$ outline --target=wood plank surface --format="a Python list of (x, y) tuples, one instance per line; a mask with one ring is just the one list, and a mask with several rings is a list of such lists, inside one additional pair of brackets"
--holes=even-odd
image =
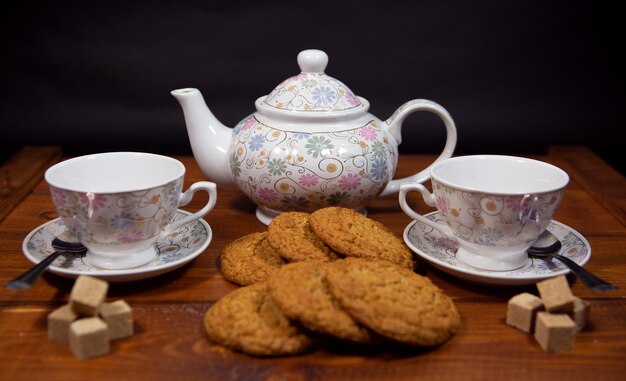
[[(46, 273), (31, 291), (0, 290), (0, 380), (66, 380), (70, 379), (175, 380), (415, 380), (556, 379), (579, 380), (622, 380), (626, 360), (626, 229), (618, 202), (611, 201), (626, 193), (624, 183), (617, 178), (592, 189), (585, 174), (589, 170), (599, 179), (603, 171), (614, 177), (613, 170), (585, 148), (556, 147), (547, 154), (534, 157), (562, 166), (572, 178), (555, 219), (575, 229), (587, 238), (592, 248), (591, 259), (585, 267), (619, 286), (618, 290), (606, 293), (594, 293), (570, 276), (573, 293), (592, 302), (591, 322), (587, 329), (577, 335), (575, 348), (563, 353), (545, 353), (532, 337), (505, 324), (506, 300), (520, 292), (537, 293), (533, 285), (516, 287), (483, 285), (460, 280), (420, 260), (416, 272), (427, 276), (453, 298), (462, 316), (460, 332), (440, 348), (422, 350), (387, 344), (364, 348), (335, 343), (327, 343), (305, 355), (280, 358), (256, 358), (217, 347), (206, 339), (201, 323), (203, 315), (212, 303), (237, 287), (222, 278), (219, 269), (219, 253), (231, 241), (245, 234), (266, 229), (254, 216), (255, 204), (239, 193), (218, 188), (218, 205), (205, 219), (212, 227), (214, 238), (206, 251), (186, 266), (156, 278), (140, 282), (111, 285), (108, 300), (124, 299), (133, 307), (136, 335), (114, 342), (110, 355), (82, 361), (75, 360), (66, 346), (47, 341), (46, 314), (67, 301), (73, 280)], [(21, 251), (22, 240), (32, 229), (57, 217), (45, 182), (38, 180), (26, 198), (15, 206), (0, 223), (0, 281), (8, 280), (31, 266)], [(368, 209), (370, 218), (383, 222), (399, 237), (411, 221), (399, 208), (396, 194), (375, 200)], [(403, 177), (427, 166), (435, 157), (427, 155), (401, 156), (396, 177)], [(177, 157), (187, 166), (186, 185), (205, 179), (191, 156)], [(409, 203), (420, 213), (431, 212), (418, 194), (409, 194)], [(199, 194), (185, 209), (194, 210), (203, 205), (206, 195)]]
[(23, 147), (5, 163), (0, 168), (0, 221), (22, 200), (41, 179), (46, 169), (61, 158), (61, 149), (58, 147)]
[(181, 380), (195, 379), (214, 380), (412, 380), (416, 379), (449, 380), (521, 379), (526, 380), (621, 380), (626, 359), (626, 307), (622, 300), (607, 299), (593, 302), (589, 328), (577, 335), (575, 347), (570, 351), (559, 353), (544, 353), (532, 336), (504, 324), (506, 305), (499, 302), (456, 301), (457, 306), (463, 318), (461, 329), (453, 339), (435, 350), (424, 350), (393, 345), (355, 346), (330, 342), (320, 343), (316, 349), (306, 355), (269, 359), (251, 357), (212, 345), (205, 337), (201, 320), (210, 303), (132, 303), (136, 333), (132, 338), (112, 342), (111, 355), (78, 362), (65, 345), (47, 341), (45, 316), (52, 306), (28, 305), (0, 308), (0, 341), (3, 347), (15, 348), (10, 352), (0, 351), (0, 363), (14, 365), (4, 370), (4, 380), (39, 380), (43, 373), (49, 381), (66, 381), (69, 368), (83, 379), (101, 379), (152, 380), (158, 379)]
[(586, 147), (580, 146), (574, 147), (550, 147), (549, 154), (556, 164), (568, 172), (571, 177), (593, 197), (597, 199), (602, 205), (622, 223), (626, 225), (626, 194), (624, 191), (626, 188), (626, 179), (616, 170), (608, 166), (606, 162), (594, 154), (591, 150)]

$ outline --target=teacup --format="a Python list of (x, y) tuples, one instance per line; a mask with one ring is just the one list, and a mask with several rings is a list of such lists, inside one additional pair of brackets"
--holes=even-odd
[[(181, 162), (170, 157), (147, 153), (127, 152), (110, 152), (77, 157), (61, 162), (49, 168), (45, 174), (56, 209), (67, 229), (87, 248), (86, 261), (96, 267), (106, 269), (124, 269), (140, 266), (153, 260), (157, 254), (154, 242), (183, 226), (204, 216), (214, 208), (217, 199), (215, 183), (203, 181), (192, 184), (186, 192), (182, 193), (185, 168)], [(202, 209), (179, 220), (172, 222), (178, 207), (188, 204), (199, 189), (209, 193), (208, 201)]]
[[(433, 193), (419, 183), (406, 184), (400, 187), (399, 200), (401, 208), (407, 215), (428, 227), (435, 228), (445, 236), (458, 243), (457, 259), (473, 267), (494, 271), (507, 271), (522, 267), (529, 260), (526, 251), (548, 226), (561, 200), (569, 178), (563, 170), (548, 163), (526, 158), (497, 155), (478, 155), (449, 158), (436, 164), (430, 170)], [(436, 207), (446, 225), (434, 222), (417, 213), (407, 204), (406, 195), (411, 190), (419, 191), (427, 205)]]

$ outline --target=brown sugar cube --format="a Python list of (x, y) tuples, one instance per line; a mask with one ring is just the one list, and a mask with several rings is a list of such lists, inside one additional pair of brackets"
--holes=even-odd
[(590, 303), (582, 299), (575, 296), (574, 299), (574, 306), (572, 311), (571, 316), (577, 327), (577, 331), (581, 330), (586, 326), (588, 318), (590, 307)]
[(543, 308), (543, 303), (541, 299), (534, 295), (527, 293), (522, 293), (513, 297), (509, 300), (507, 308), (506, 323), (525, 332), (531, 333), (534, 329), (536, 313)]
[(109, 352), (109, 342), (107, 325), (99, 317), (90, 317), (77, 320), (70, 325), (69, 340), (69, 347), (73, 354), (80, 360), (88, 359), (89, 358), (106, 354)]
[(49, 340), (56, 342), (67, 344), (69, 339), (69, 332), (70, 324), (78, 318), (78, 315), (72, 311), (70, 305), (65, 305), (50, 313), (47, 318), (48, 334)]
[(537, 283), (537, 288), (546, 310), (550, 312), (570, 312), (573, 310), (574, 302), (574, 297), (570, 289), (565, 276), (560, 276)]
[(108, 326), (109, 334), (109, 339), (112, 340), (118, 339), (130, 336), (133, 334), (133, 328), (132, 311), (129, 305), (124, 300), (119, 300), (111, 303), (105, 303), (101, 306), (100, 315)]
[(563, 351), (573, 348), (576, 332), (576, 325), (572, 319), (566, 314), (553, 314), (546, 312), (538, 312), (536, 322), (534, 337), (542, 348), (546, 351)]
[(70, 298), (70, 304), (74, 312), (82, 316), (95, 316), (106, 296), (108, 288), (108, 283), (93, 277), (81, 275), (77, 279), (71, 291)]

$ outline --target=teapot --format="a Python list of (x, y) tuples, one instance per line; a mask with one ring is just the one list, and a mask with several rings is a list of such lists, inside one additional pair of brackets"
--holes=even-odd
[[(405, 102), (384, 122), (368, 112), (369, 102), (353, 93), (346, 85), (324, 73), (329, 59), (325, 52), (311, 49), (300, 52), (296, 58), (302, 72), (285, 80), (267, 95), (258, 98), (255, 103), (256, 111), (246, 117), (232, 129), (221, 124), (208, 108), (199, 90), (194, 88), (184, 88), (171, 91), (182, 107), (194, 158), (205, 175), (220, 186), (235, 185), (257, 205), (256, 217), (265, 224), (269, 224), (275, 216), (284, 211), (299, 211), (310, 212), (327, 206), (336, 205), (355, 209), (365, 213), (367, 205), (376, 197), (398, 192), (400, 185), (409, 182), (422, 182), (428, 179), (430, 166), (452, 156), (457, 140), (455, 123), (446, 109), (434, 102), (422, 98)], [(406, 116), (417, 111), (429, 111), (441, 118), (446, 128), (446, 141), (443, 151), (431, 165), (409, 177), (393, 179), (398, 160), (398, 146), (401, 142), (401, 128)]]

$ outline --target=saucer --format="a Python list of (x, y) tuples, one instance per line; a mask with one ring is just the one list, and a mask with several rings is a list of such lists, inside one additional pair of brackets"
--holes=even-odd
[[(152, 261), (139, 267), (119, 270), (109, 270), (93, 267), (86, 262), (84, 256), (68, 256), (67, 259), (62, 256), (55, 260), (48, 269), (48, 271), (64, 277), (75, 278), (81, 275), (90, 275), (111, 282), (126, 282), (140, 280), (157, 276), (173, 270), (186, 264), (202, 253), (210, 244), (212, 237), (212, 229), (202, 218), (181, 227), (173, 232), (164, 239), (155, 243), (157, 254)], [(25, 255), (32, 263), (38, 263), (55, 250), (50, 246), (53, 238), (65, 231), (65, 226), (61, 220), (57, 218), (38, 227), (29, 233), (24, 240), (22, 248)], [(174, 222), (192, 213), (181, 210), (176, 211)]]
[[(457, 244), (431, 227), (413, 220), (406, 228), (404, 232), (404, 242), (419, 256), (441, 270), (457, 277), (474, 282), (498, 285), (521, 285), (532, 284), (538, 281), (569, 273), (569, 269), (557, 260), (549, 261), (531, 258), (520, 268), (509, 271), (492, 271), (474, 268), (456, 259)], [(553, 219), (547, 229), (557, 237), (562, 243), (560, 254), (582, 266), (591, 258), (591, 248), (587, 240), (579, 233), (573, 229)], [(431, 212), (424, 217), (436, 222), (444, 223), (438, 212)]]

